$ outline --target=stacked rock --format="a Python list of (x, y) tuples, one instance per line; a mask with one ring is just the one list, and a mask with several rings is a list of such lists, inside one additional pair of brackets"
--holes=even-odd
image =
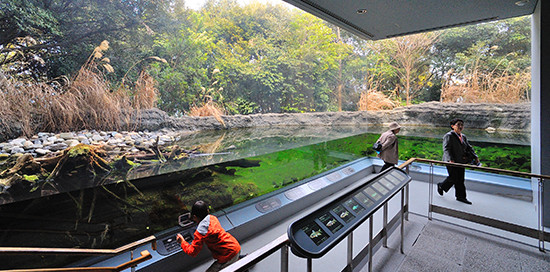
[(152, 132), (146, 131), (132, 132), (122, 131), (124, 132), (108, 131), (83, 130), (78, 132), (51, 133), (41, 132), (29, 138), (20, 137), (0, 144), (0, 154), (5, 154), (30, 153), (35, 157), (39, 157), (54, 152), (58, 152), (81, 143), (89, 145), (101, 145), (106, 151), (121, 152), (128, 152), (132, 153), (141, 150), (149, 148), (158, 142), (159, 146), (167, 145), (180, 138), (173, 135), (174, 133), (167, 131), (156, 131)]

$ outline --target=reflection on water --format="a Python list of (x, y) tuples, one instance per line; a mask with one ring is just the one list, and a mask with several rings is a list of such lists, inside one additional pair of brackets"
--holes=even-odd
[[(526, 132), (501, 132), (499, 131), (491, 132), (481, 129), (470, 129), (465, 126), (464, 133), (470, 141), (493, 143), (511, 144), (518, 145), (530, 145), (530, 133)], [(411, 126), (404, 126), (399, 133), (399, 135), (406, 136), (411, 136), (429, 138), (437, 138), (442, 139), (443, 135), (448, 132), (451, 128), (433, 127)], [(371, 126), (367, 129), (369, 133), (376, 133), (380, 134), (388, 129), (380, 126)]]
[[(370, 132), (367, 127), (353, 127), (349, 126), (331, 127), (315, 126), (317, 127), (269, 127), (221, 130), (206, 131), (181, 135), (175, 143), (185, 149), (193, 149), (200, 146), (202, 152), (207, 153), (185, 163), (180, 169), (186, 169), (200, 166), (216, 164), (221, 162), (256, 156), (260, 155), (299, 147)], [(159, 174), (166, 173), (174, 169), (164, 169)]]
[[(193, 159), (171, 164), (170, 162), (164, 164), (155, 174), (164, 174), (182, 170), (255, 156), (343, 138), (366, 133), (380, 134), (388, 129), (386, 127), (376, 126), (367, 126), (353, 127), (349, 126), (331, 127), (315, 126), (317, 127), (271, 127), (205, 131), (180, 135), (175, 144), (189, 150), (199, 147), (204, 154), (193, 156)], [(496, 132), (490, 133), (484, 130), (472, 129), (464, 131), (471, 141), (493, 143), (499, 143), (519, 145), (530, 145), (530, 133), (509, 132), (503, 133)], [(437, 128), (412, 126), (403, 128), (398, 135), (403, 136), (411, 136), (441, 139), (449, 129), (445, 128)], [(135, 171), (127, 176), (129, 180), (148, 176), (152, 173), (142, 173)]]
[[(266, 128), (213, 131), (181, 135), (177, 144), (186, 149), (200, 148), (203, 154), (192, 157), (178, 164), (160, 163), (154, 172), (130, 172), (129, 179), (110, 184), (30, 199), (0, 206), (0, 245), (14, 247), (48, 247), (115, 248), (176, 226), (178, 215), (189, 209), (190, 205), (200, 198), (207, 201), (214, 210), (219, 210), (282, 188), (288, 185), (334, 168), (364, 156), (375, 156), (371, 146), (385, 128), (378, 127), (315, 127), (311, 128)], [(429, 158), (441, 156), (441, 137), (447, 130), (416, 130), (404, 128), (399, 135), (401, 159), (413, 156)], [(469, 130), (468, 135), (488, 157), (483, 159), (523, 165), (529, 162), (528, 146), (501, 145), (484, 142), (486, 135), (477, 136)], [(65, 266), (76, 259), (61, 256), (0, 256), (0, 269)], [(520, 150), (512, 156), (507, 150), (512, 148)], [(499, 155), (490, 148), (506, 151)], [(408, 134), (425, 137), (407, 137)]]

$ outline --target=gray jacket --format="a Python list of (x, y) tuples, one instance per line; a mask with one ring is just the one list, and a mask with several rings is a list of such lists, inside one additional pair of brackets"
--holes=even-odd
[(377, 156), (385, 162), (394, 164), (398, 164), (398, 142), (397, 137), (392, 130), (388, 130), (381, 135), (377, 142), (379, 142), (382, 144), (382, 148), (380, 152)]

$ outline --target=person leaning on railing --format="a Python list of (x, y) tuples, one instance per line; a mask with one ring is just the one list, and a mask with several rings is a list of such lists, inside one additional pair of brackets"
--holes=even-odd
[[(445, 134), (443, 138), (443, 161), (455, 163), (470, 164), (472, 162), (477, 165), (479, 164), (479, 158), (467, 140), (466, 135), (462, 134), (464, 123), (462, 119), (454, 119), (449, 122), (452, 130)], [(437, 184), (437, 191), (442, 197), (445, 191), (446, 193), (454, 184), (455, 190), (455, 194), (456, 200), (468, 204), (473, 204), (466, 198), (466, 188), (464, 183), (465, 171), (464, 167), (459, 167), (447, 166), (448, 177), (442, 182)]]
[(239, 258), (241, 247), (238, 241), (229, 233), (222, 228), (216, 216), (209, 214), (208, 207), (205, 202), (198, 200), (192, 207), (190, 217), (194, 222), (198, 224), (196, 231), (194, 233), (194, 238), (191, 244), (188, 243), (181, 234), (178, 234), (176, 238), (185, 253), (193, 257), (197, 256), (201, 250), (204, 242), (211, 252), (212, 256), (216, 261), (205, 271), (210, 272), (219, 271), (224, 268), (237, 261)]

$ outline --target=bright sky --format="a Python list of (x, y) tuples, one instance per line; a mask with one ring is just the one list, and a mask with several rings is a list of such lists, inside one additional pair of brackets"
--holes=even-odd
[[(281, 0), (238, 0), (238, 1), (241, 5), (245, 5), (251, 2), (270, 3), (274, 5), (279, 4), (290, 5), (285, 2)], [(206, 1), (207, 0), (185, 0), (186, 6), (192, 9), (197, 10), (203, 6)]]

